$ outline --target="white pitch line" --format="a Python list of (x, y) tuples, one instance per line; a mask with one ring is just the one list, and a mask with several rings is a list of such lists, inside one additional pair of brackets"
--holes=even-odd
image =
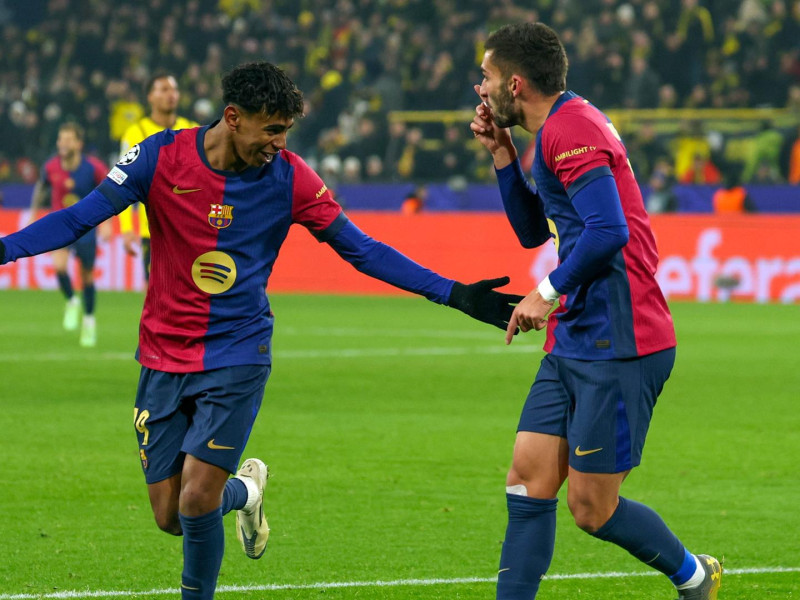
[[(501, 343), (491, 346), (437, 347), (385, 348), (332, 349), (328, 350), (276, 350), (275, 359), (278, 364), (281, 360), (319, 358), (346, 359), (372, 357), (433, 356), (452, 356), (538, 353), (542, 351), (540, 347), (528, 345), (505, 346)], [(134, 361), (134, 352), (120, 352), (86, 353), (77, 351), (73, 353), (11, 354), (0, 354), (0, 363), (9, 362), (18, 362), (119, 361)]]
[[(323, 582), (307, 584), (274, 584), (255, 586), (241, 586), (225, 585), (217, 587), (217, 592), (246, 592), (296, 590), (312, 590), (346, 588), (418, 586), (445, 585), (453, 585), (473, 583), (496, 583), (496, 577), (488, 578), (473, 577), (471, 578), (433, 579), (413, 579), (340, 582)], [(116, 591), (67, 591), (42, 594), (0, 594), (0, 600), (34, 600), (71, 599), (152, 596), (178, 596), (181, 590), (177, 589), (155, 589), (143, 591), (122, 590)], [(605, 572), (546, 575), (545, 579), (560, 580), (610, 579), (661, 575), (655, 571), (645, 572)], [(800, 567), (759, 567), (757, 568), (725, 569), (724, 574), (731, 575), (795, 573), (800, 572)]]

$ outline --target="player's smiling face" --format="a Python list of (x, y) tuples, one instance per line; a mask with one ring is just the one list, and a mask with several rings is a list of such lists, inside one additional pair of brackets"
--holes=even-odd
[(295, 120), (277, 115), (265, 115), (261, 113), (249, 113), (239, 110), (238, 114), (237, 125), (233, 135), (234, 150), (239, 164), (257, 167), (270, 164), (281, 150), (286, 148), (286, 143), (288, 130), (293, 126)]
[(515, 106), (514, 97), (510, 90), (511, 78), (504, 76), (499, 68), (491, 60), (492, 51), (486, 51), (481, 66), (483, 77), (480, 87), (480, 94), (485, 103), (491, 108), (494, 121), (496, 125), (503, 128), (521, 124), (521, 111)]

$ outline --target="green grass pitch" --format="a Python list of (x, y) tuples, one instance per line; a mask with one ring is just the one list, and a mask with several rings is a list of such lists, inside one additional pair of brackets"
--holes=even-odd
[[(264, 559), (252, 562), (243, 555), (233, 532), (233, 515), (226, 516), (226, 552), (220, 577), (219, 599), (491, 599), (505, 521), (504, 481), (521, 404), (537, 368), (543, 333), (527, 333), (505, 348), (501, 332), (418, 298), (275, 295), (274, 369), (246, 455), (264, 458), (273, 471), (265, 501), (273, 533)], [(15, 598), (97, 597), (176, 598), (181, 566), (181, 541), (157, 530), (149, 509), (131, 421), (139, 365), (133, 360), (142, 295), (105, 293), (98, 299), (98, 348), (79, 349), (77, 336), (60, 329), (63, 302), (56, 292), (2, 291), (0, 337), (2, 464), (0, 468), (0, 600)], [(692, 551), (724, 556), (726, 569), (720, 600), (800, 598), (800, 409), (800, 311), (797, 306), (676, 303), (672, 305), (679, 337), (678, 362), (656, 409), (642, 465), (626, 481), (622, 494), (654, 506)], [(673, 600), (676, 594), (664, 577), (653, 575), (624, 551), (589, 537), (574, 526), (562, 500), (551, 578), (543, 583), (538, 599)]]

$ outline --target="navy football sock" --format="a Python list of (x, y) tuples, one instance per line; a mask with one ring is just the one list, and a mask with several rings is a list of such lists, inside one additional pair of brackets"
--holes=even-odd
[(247, 501), (248, 493), (246, 485), (240, 479), (234, 478), (230, 478), (226, 483), (223, 493), (221, 508), (223, 516), (232, 510), (237, 510), (244, 507)]
[(208, 514), (197, 517), (189, 517), (179, 513), (179, 518), (183, 533), (183, 545), (184, 563), (182, 576), (181, 591), (183, 600), (209, 600), (213, 598), (224, 550), (224, 532), (221, 510), (218, 508)]
[[(670, 577), (679, 575), (685, 565), (687, 554), (685, 547), (655, 511), (645, 505), (620, 497), (618, 507), (607, 522), (592, 535), (602, 540), (611, 542), (623, 548), (641, 561)], [(691, 570), (685, 579), (693, 575)]]
[(56, 272), (59, 288), (67, 300), (69, 300), (73, 297), (74, 293), (72, 285), (70, 278), (68, 274), (64, 272)]
[(96, 293), (94, 284), (91, 284), (84, 286), (83, 291), (84, 311), (86, 315), (93, 315), (94, 311)]
[(514, 494), (507, 494), (507, 501), (509, 518), (505, 539), (503, 543), (497, 587), (497, 600), (530, 600), (535, 598), (541, 579), (549, 568), (553, 553), (555, 538), (557, 499), (542, 500)]

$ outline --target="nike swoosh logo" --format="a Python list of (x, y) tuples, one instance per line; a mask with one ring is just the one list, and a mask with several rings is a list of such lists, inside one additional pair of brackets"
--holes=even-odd
[(502, 569), (501, 569), (497, 572), (500, 573), (505, 572), (510, 570), (512, 568), (504, 568)]
[(182, 583), (180, 587), (187, 590), (198, 591), (201, 589), (196, 587), (191, 587), (186, 585)]
[(213, 439), (208, 442), (207, 446), (209, 449), (216, 450), (230, 450), (235, 449), (234, 447), (219, 445), (215, 444), (215, 439)]
[(172, 189), (173, 193), (180, 195), (199, 191), (202, 191), (202, 188), (186, 189), (180, 189), (176, 184)]
[(581, 450), (579, 445), (575, 450), (575, 455), (578, 456), (584, 456), (598, 452), (602, 450), (603, 450), (603, 447), (590, 450)]

